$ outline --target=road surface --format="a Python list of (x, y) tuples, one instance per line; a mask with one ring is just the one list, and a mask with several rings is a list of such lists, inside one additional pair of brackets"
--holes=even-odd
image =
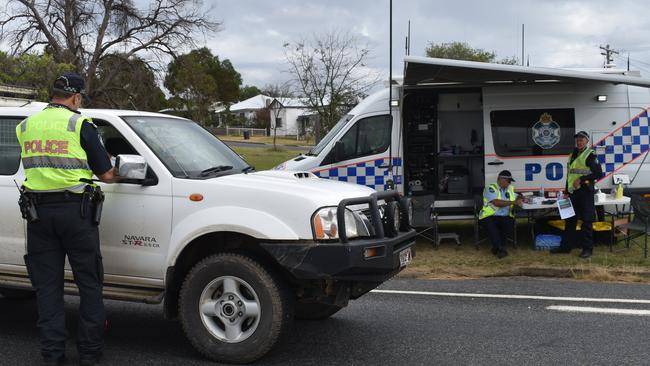
[[(513, 278), (454, 281), (427, 281), (399, 279), (386, 283), (379, 290), (350, 303), (347, 308), (325, 321), (297, 321), (289, 337), (257, 365), (633, 365), (650, 364), (650, 285), (636, 284), (609, 284), (563, 280)], [(197, 354), (185, 339), (178, 322), (163, 320), (160, 306), (107, 301), (107, 310), (112, 324), (107, 336), (105, 355), (102, 365), (214, 365)], [(0, 298), (0, 343), (3, 365), (29, 365), (38, 363), (38, 333), (35, 327), (36, 313), (34, 302), (29, 300), (9, 300)], [(78, 300), (73, 297), (66, 297), (69, 329), (75, 330)], [(76, 352), (71, 340), (68, 346), (69, 357), (75, 362)]]

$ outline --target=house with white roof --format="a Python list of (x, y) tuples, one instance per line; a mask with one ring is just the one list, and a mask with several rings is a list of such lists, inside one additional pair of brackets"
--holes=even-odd
[(273, 129), (277, 127), (275, 133), (279, 136), (302, 136), (311, 132), (315, 115), (303, 99), (297, 98), (287, 98), (281, 97), (275, 98), (260, 94), (240, 102), (234, 104), (229, 107), (229, 112), (233, 114), (237, 115), (246, 120), (248, 124), (252, 125), (260, 110), (267, 109), (270, 117), (270, 134), (274, 133)]
[(271, 133), (273, 133), (273, 129), (277, 127), (276, 134), (279, 136), (285, 136), (289, 135), (296, 136), (303, 136), (311, 133), (313, 128), (315, 118), (317, 118), (317, 114), (312, 109), (308, 107), (306, 101), (300, 98), (274, 98), (270, 105), (271, 123)]

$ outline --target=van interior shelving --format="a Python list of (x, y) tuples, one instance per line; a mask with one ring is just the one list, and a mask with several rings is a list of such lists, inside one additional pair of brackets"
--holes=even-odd
[(408, 195), (414, 197), (415, 204), (427, 206), (436, 201), (456, 201), (461, 209), (468, 210), (468, 206), (472, 206), (476, 196), (481, 194), (484, 184), (484, 141), (482, 100), (480, 88), (462, 88), (446, 89), (413, 89), (405, 91), (403, 109), (404, 130), (405, 186)]

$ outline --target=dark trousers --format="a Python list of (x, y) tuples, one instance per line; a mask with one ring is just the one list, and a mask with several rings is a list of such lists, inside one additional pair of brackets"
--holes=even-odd
[(27, 224), (27, 254), (25, 260), (32, 284), (36, 291), (39, 318), (38, 323), (41, 339), (41, 352), (43, 357), (56, 359), (64, 355), (67, 336), (64, 308), (64, 263), (67, 254), (80, 295), (80, 315), (77, 339), (77, 347), (80, 355), (94, 356), (102, 351), (105, 314), (102, 294), (103, 272), (102, 258), (100, 253), (98, 227), (92, 223), (90, 212), (86, 218), (81, 218), (79, 202), (63, 202), (37, 205), (40, 222)]
[(481, 220), (481, 223), (485, 229), (492, 244), (493, 249), (498, 251), (506, 249), (507, 238), (511, 236), (514, 225), (514, 218), (507, 216), (490, 216)]
[(575, 214), (573, 217), (565, 220), (565, 229), (562, 241), (562, 247), (572, 249), (577, 246), (577, 234), (576, 227), (578, 219), (582, 219), (581, 231), (582, 239), (582, 248), (588, 250), (593, 250), (593, 224), (595, 217), (595, 213), (594, 192), (585, 188), (581, 188), (569, 196), (571, 200)]

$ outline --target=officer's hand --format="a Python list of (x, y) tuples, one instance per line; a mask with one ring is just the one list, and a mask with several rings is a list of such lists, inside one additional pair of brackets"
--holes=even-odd
[(516, 205), (521, 207), (523, 204), (523, 198), (524, 197), (520, 196), (515, 200), (515, 203)]
[(114, 183), (124, 178), (117, 174), (117, 169), (113, 167), (109, 170), (103, 174), (99, 175), (98, 177), (102, 182), (107, 183)]
[(581, 179), (579, 178), (577, 178), (574, 182), (573, 184), (574, 188), (579, 189), (581, 185)]

